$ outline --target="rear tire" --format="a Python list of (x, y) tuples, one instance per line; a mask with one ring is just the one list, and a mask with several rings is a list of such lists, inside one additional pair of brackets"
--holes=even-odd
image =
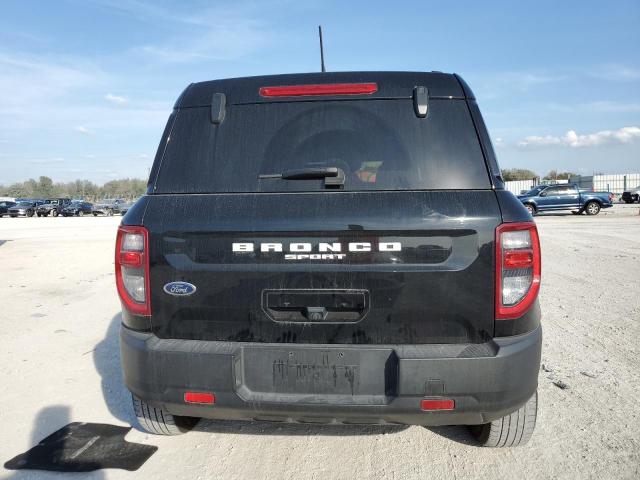
[(530, 439), (535, 428), (537, 413), (537, 390), (532, 397), (518, 410), (502, 418), (486, 424), (470, 427), (472, 434), (482, 446), (495, 448), (510, 447), (514, 447), (526, 444)]
[(58, 215), (58, 211), (54, 209), (54, 210), (51, 211), (51, 215), (54, 217), (57, 217)]
[(525, 207), (533, 217), (534, 216), (536, 215), (536, 209), (533, 205), (529, 204), (524, 204)]
[(179, 435), (187, 432), (193, 428), (197, 423), (199, 419), (194, 417), (187, 417), (175, 416), (161, 408), (154, 407), (132, 394), (133, 410), (142, 429), (152, 434), (163, 435)]
[(599, 203), (596, 201), (591, 201), (586, 204), (585, 209), (587, 215), (597, 215), (600, 211), (601, 208)]

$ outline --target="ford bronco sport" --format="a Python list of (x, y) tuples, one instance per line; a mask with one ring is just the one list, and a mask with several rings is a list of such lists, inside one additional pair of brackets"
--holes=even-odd
[(122, 304), (121, 355), (125, 383), (142, 427), (156, 434), (177, 434), (190, 429), (199, 418), (322, 423), (467, 425), (483, 446), (505, 447), (526, 443), (535, 426), (537, 407), (537, 383), (542, 339), (538, 298), (541, 263), (537, 228), (522, 203), (504, 188), (496, 158), (473, 93), (459, 76), (440, 73), (380, 72), (346, 72), (236, 78), (191, 84), (180, 96), (165, 128), (150, 175), (147, 192), (123, 218), (116, 240), (116, 282)]

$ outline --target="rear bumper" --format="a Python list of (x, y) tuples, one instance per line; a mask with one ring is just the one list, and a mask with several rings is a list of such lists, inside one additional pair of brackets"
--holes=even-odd
[[(343, 345), (259, 344), (160, 339), (152, 334), (137, 332), (121, 327), (121, 355), (125, 384), (130, 391), (150, 404), (163, 407), (172, 414), (217, 419), (288, 421), (315, 423), (390, 423), (423, 425), (480, 424), (495, 420), (516, 410), (528, 400), (536, 390), (541, 350), (542, 335), (541, 328), (520, 336), (497, 338), (484, 344), (454, 345), (395, 345), (391, 346)], [(362, 358), (357, 386), (351, 395), (314, 393), (307, 391), (319, 387), (308, 380), (302, 382), (304, 391), (288, 390), (285, 394), (271, 388), (271, 365), (266, 365), (283, 352), (292, 357), (303, 357), (311, 351), (328, 353), (327, 358)], [(420, 399), (440, 397), (455, 399), (455, 409), (450, 411), (426, 412), (420, 410)], [(185, 391), (214, 392), (216, 399), (215, 405), (186, 404), (183, 400)], [(320, 388), (324, 393), (332, 387), (326, 381)], [(255, 360), (262, 358), (259, 352), (266, 352), (262, 366)], [(370, 368), (384, 358), (381, 369)]]

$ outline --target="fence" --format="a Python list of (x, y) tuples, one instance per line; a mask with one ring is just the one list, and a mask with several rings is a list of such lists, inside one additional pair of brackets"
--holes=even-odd
[(531, 189), (534, 185), (554, 183), (575, 183), (582, 189), (592, 191), (605, 191), (613, 193), (617, 195), (621, 195), (623, 191), (640, 186), (640, 173), (629, 173), (625, 174), (608, 174), (588, 176), (580, 176), (572, 177), (568, 180), (542, 180), (535, 178), (529, 180), (505, 181), (505, 188), (518, 196), (522, 191)]
[(554, 184), (568, 183), (568, 180), (541, 180), (538, 178), (534, 178), (529, 180), (523, 180), (509, 181), (505, 182), (505, 188), (518, 196), (523, 191), (527, 191), (537, 185), (553, 183)]
[(629, 174), (605, 175), (593, 175), (593, 189), (596, 191), (608, 191), (619, 195), (626, 190), (640, 186), (640, 173), (633, 173)]

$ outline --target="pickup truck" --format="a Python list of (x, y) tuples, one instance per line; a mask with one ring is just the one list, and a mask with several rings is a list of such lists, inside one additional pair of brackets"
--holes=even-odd
[(538, 297), (541, 275), (541, 254), (536, 225), (528, 211), (504, 186), (489, 137), (473, 93), (459, 76), (434, 72), (333, 72), (237, 78), (190, 84), (178, 99), (160, 141), (145, 195), (123, 217), (115, 241), (115, 280), (122, 305), (121, 354), (124, 384), (132, 394), (133, 409), (142, 428), (155, 434), (179, 434), (193, 427), (198, 418), (344, 424), (468, 425), (481, 446), (509, 447), (528, 442), (535, 425), (542, 335)]
[(608, 192), (590, 192), (579, 189), (577, 185), (573, 184), (556, 184), (552, 185), (540, 185), (533, 188), (530, 191), (518, 196), (518, 198), (533, 216), (540, 212), (570, 210), (576, 214), (580, 214), (585, 211), (587, 215), (597, 215), (601, 209), (612, 207), (613, 195)]

